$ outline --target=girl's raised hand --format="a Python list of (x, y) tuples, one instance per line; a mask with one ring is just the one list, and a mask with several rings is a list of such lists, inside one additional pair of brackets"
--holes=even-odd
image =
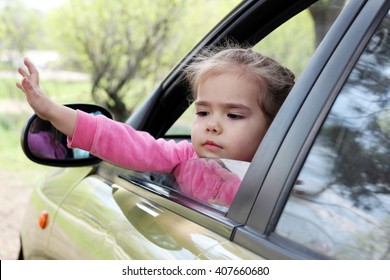
[(27, 68), (28, 73), (23, 68), (18, 68), (18, 71), (22, 77), (22, 81), (20, 83), (16, 83), (16, 86), (23, 91), (29, 104), (34, 111), (41, 119), (49, 121), (59, 130), (68, 136), (72, 137), (76, 125), (77, 115), (76, 111), (68, 107), (55, 103), (45, 95), (39, 85), (39, 72), (32, 62), (25, 58), (24, 63)]
[[(35, 66), (31, 61), (26, 58), (24, 60), (24, 64), (25, 64), (27, 68), (29, 73), (27, 73), (24, 69), (20, 68), (18, 68), (18, 72), (23, 76), (21, 77), (29, 78), (30, 82), (34, 84), (39, 85), (39, 75), (38, 71)], [(22, 90), (24, 89), (22, 88), (21, 88)], [(20, 88), (19, 85), (18, 87)]]
[(47, 120), (48, 118), (47, 113), (50, 108), (53, 104), (51, 100), (47, 97), (39, 86), (39, 73), (37, 69), (33, 63), (26, 58), (24, 61), (24, 63), (27, 68), (28, 72), (27, 72), (22, 68), (18, 68), (18, 71), (22, 77), (22, 81), (20, 83), (16, 83), (16, 86), (24, 92), (26, 96), (28, 102), (31, 107), (38, 116), (43, 119)]

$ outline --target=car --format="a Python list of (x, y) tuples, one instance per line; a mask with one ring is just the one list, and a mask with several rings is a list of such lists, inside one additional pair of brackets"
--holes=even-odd
[[(27, 157), (37, 163), (59, 167), (33, 189), (20, 235), (21, 243), (20, 259), (186, 259), (274, 259), (390, 259), (390, 0), (323, 1), (301, 0), (292, 1), (278, 0), (249, 1), (241, 3), (204, 37), (156, 88), (146, 101), (129, 117), (127, 124), (139, 130), (147, 131), (156, 138), (190, 141), (190, 135), (182, 123), (191, 109), (187, 96), (189, 89), (183, 78), (183, 69), (202, 48), (222, 44), (224, 40), (231, 39), (259, 50), (266, 44), (276, 44), (284, 53), (299, 52), (299, 61), (289, 62), (293, 67), (304, 64), (297, 75), (296, 83), (274, 120), (250, 163), (218, 159), (218, 163), (241, 178), (240, 187), (230, 207), (208, 204), (185, 195), (173, 184), (170, 175), (142, 172), (121, 168), (81, 151), (67, 149), (67, 155), (61, 158), (42, 156), (30, 147), (28, 134), (41, 120), (34, 115), (27, 123), (22, 133), (22, 145)], [(289, 29), (289, 24), (304, 14), (313, 16), (313, 21), (320, 10), (331, 19), (332, 27), (324, 31), (317, 25), (314, 33), (321, 42), (311, 47), (304, 45), (302, 38), (313, 35)], [(69, 106), (91, 113), (110, 115), (105, 109), (95, 105), (74, 104)], [(279, 53), (270, 54), (282, 63), (290, 64)], [(273, 41), (277, 32), (286, 32), (283, 40)], [(58, 141), (65, 144), (64, 135), (58, 135)]]

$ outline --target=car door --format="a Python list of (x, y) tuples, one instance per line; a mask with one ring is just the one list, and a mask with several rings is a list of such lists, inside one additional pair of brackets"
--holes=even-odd
[[(254, 250), (266, 258), (322, 258), (351, 259), (388, 259), (389, 190), (389, 113), (389, 13), (390, 1), (367, 1), (354, 16), (350, 14), (338, 21), (316, 53), (306, 71), (301, 77), (273, 124), (272, 128), (286, 129), (286, 133), (277, 147), (271, 147), (274, 151), (272, 164), (267, 166), (266, 175), (253, 175), (251, 182), (259, 181), (264, 182), (252, 208), (235, 218), (245, 220), (245, 226), (238, 228), (233, 240), (245, 247), (252, 245)], [(264, 167), (257, 158), (258, 168)], [(266, 136), (278, 135), (279, 130)], [(271, 146), (262, 146), (259, 152)], [(296, 111), (295, 103), (300, 104)], [(249, 212), (249, 217), (244, 216)]]

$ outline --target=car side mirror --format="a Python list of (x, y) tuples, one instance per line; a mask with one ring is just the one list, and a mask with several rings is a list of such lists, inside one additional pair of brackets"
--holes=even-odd
[[(101, 161), (101, 159), (92, 155), (88, 152), (80, 149), (71, 149), (67, 147), (67, 136), (55, 128), (51, 123), (40, 118), (35, 114), (30, 117), (22, 131), (21, 140), (22, 149), (27, 157), (34, 162), (45, 165), (54, 166), (71, 167), (92, 165)], [(69, 104), (65, 106), (75, 109), (78, 109), (91, 114), (100, 115), (100, 114), (112, 119), (111, 113), (104, 108), (96, 105), (84, 104)]]

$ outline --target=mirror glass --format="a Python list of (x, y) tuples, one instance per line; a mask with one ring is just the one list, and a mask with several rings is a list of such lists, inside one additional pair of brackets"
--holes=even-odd
[(58, 159), (62, 160), (71, 159), (83, 159), (87, 158), (92, 157), (89, 152), (79, 149), (69, 149), (67, 146), (67, 137), (61, 132), (56, 129), (51, 123), (40, 118), (36, 117), (32, 122), (28, 130), (27, 140), (27, 144), (30, 151), (34, 156), (43, 159)]
[(38, 117), (36, 117), (31, 123), (28, 130), (27, 141), (28, 147), (30, 151), (35, 157), (43, 159), (57, 159), (61, 160), (72, 159), (83, 159), (91, 157), (90, 153), (86, 151), (79, 149), (69, 149), (67, 146), (67, 137), (62, 133), (52, 126), (50, 122), (43, 120)]
[[(97, 163), (101, 160), (88, 152), (80, 149), (75, 148), (71, 149), (67, 147), (67, 136), (55, 128), (51, 123), (40, 118), (35, 113), (28, 121), (22, 132), (21, 139), (23, 151), (29, 159), (37, 163), (52, 166), (83, 166)], [(88, 104), (68, 104), (64, 106), (79, 110), (95, 115), (103, 115), (111, 119), (112, 119), (112, 114), (104, 108), (96, 105)]]

